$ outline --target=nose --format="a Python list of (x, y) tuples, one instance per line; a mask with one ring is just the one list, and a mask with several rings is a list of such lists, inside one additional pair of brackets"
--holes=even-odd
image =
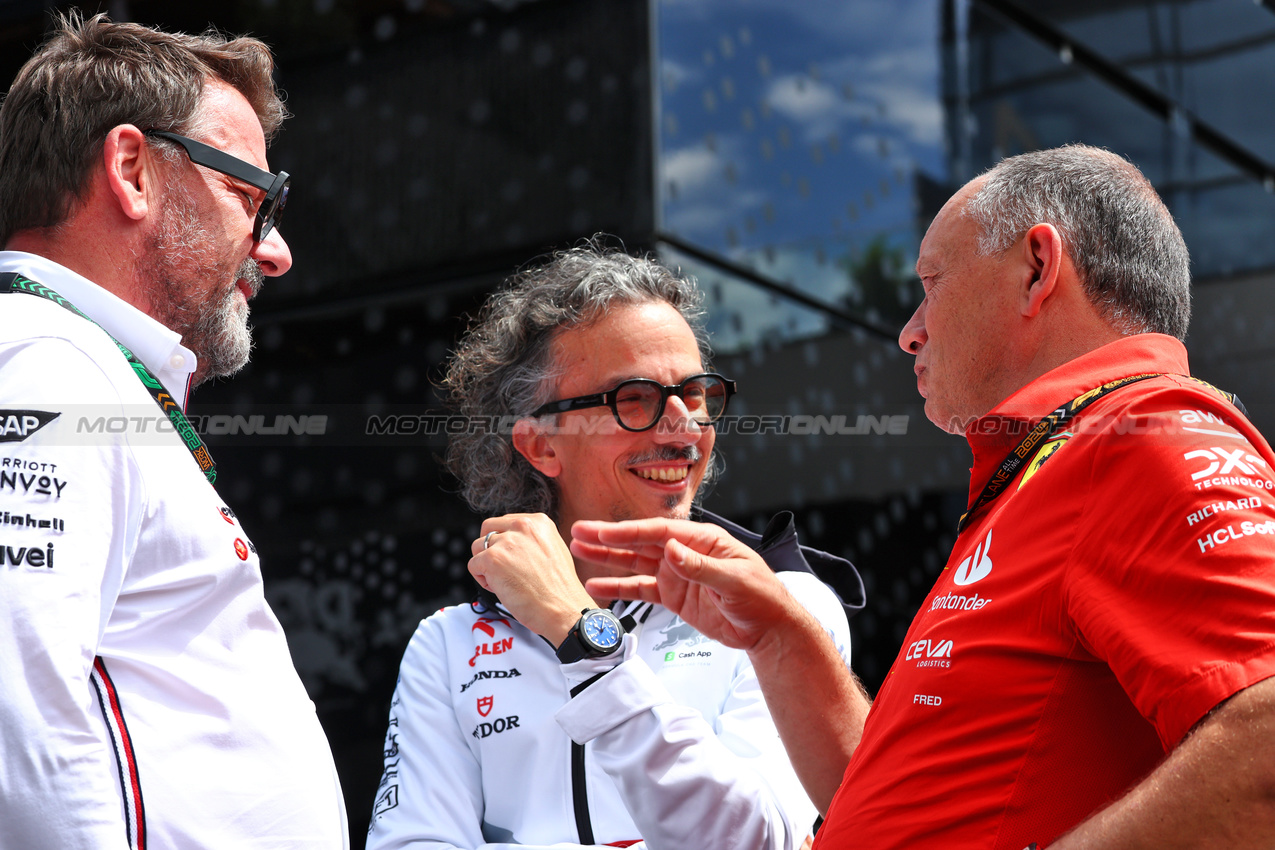
[(704, 427), (694, 420), (681, 397), (671, 394), (667, 399), (663, 413), (654, 430), (658, 443), (674, 445), (690, 445), (699, 441), (703, 434)]
[(926, 302), (924, 298), (901, 331), (898, 340), (899, 345), (907, 354), (917, 355), (928, 339), (925, 327), (925, 312)]
[(274, 228), (267, 234), (266, 238), (255, 244), (250, 253), (251, 257), (258, 262), (264, 275), (273, 277), (282, 275), (289, 270), (292, 264), (292, 258), (289, 247), (283, 238), (278, 228)]

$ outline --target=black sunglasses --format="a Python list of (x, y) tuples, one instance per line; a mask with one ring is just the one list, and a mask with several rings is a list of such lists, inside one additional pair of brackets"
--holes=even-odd
[(257, 208), (253, 236), (256, 242), (263, 241), (278, 224), (287, 200), (290, 183), (290, 175), (283, 171), (273, 174), (206, 144), (171, 132), (147, 129), (146, 134), (174, 142), (182, 147), (192, 162), (230, 176), (266, 192), (265, 198)]
[(619, 425), (626, 430), (637, 432), (648, 430), (656, 425), (663, 415), (668, 397), (674, 394), (682, 399), (692, 419), (700, 425), (710, 425), (724, 414), (730, 397), (736, 392), (736, 383), (716, 373), (705, 373), (692, 376), (675, 386), (664, 386), (651, 379), (632, 379), (621, 382), (613, 389), (606, 392), (550, 402), (531, 412), (533, 417), (603, 406), (609, 407)]

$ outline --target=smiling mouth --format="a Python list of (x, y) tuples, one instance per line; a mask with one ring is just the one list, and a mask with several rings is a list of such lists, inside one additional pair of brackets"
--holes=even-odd
[(664, 467), (660, 468), (650, 468), (634, 469), (633, 472), (644, 479), (667, 483), (677, 483), (686, 479), (689, 474), (689, 467)]

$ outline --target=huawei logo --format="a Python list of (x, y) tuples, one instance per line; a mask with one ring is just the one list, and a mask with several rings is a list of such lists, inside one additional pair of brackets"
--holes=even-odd
[(989, 555), (990, 546), (993, 530), (989, 529), (987, 536), (976, 548), (974, 554), (962, 560), (953, 577), (954, 583), (959, 586), (966, 586), (979, 581), (987, 577), (993, 569), (993, 563)]

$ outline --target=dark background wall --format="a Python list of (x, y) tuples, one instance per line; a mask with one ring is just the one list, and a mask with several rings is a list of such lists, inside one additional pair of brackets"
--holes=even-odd
[[(1215, 226), (1217, 215), (1267, 229), (1275, 216), (1259, 181), (1194, 144), (1078, 64), (1066, 62), (982, 2), (877, 2), (668, 4), (662, 48), (649, 0), (249, 0), (177, 3), (134, 0), (101, 5), (115, 17), (192, 32), (208, 26), (258, 35), (275, 48), (292, 118), (270, 152), (271, 167), (294, 175), (283, 232), (294, 252), (294, 270), (268, 284), (252, 308), (258, 343), (252, 365), (234, 379), (200, 388), (191, 404), (220, 467), (218, 485), (261, 551), (268, 595), (333, 745), (347, 797), (354, 847), (361, 847), (379, 775), (386, 715), (401, 652), (420, 618), (473, 593), (465, 566), (480, 520), (465, 508), (437, 464), (442, 434), (369, 432), (368, 420), (440, 414), (435, 385), (447, 352), (489, 290), (526, 261), (602, 230), (697, 274), (707, 295), (721, 371), (741, 381), (738, 414), (906, 417), (904, 435), (726, 435), (719, 441), (727, 470), (705, 505), (759, 530), (775, 509), (794, 509), (803, 540), (855, 560), (869, 590), (869, 607), (852, 621), (856, 669), (873, 691), (886, 674), (910, 621), (952, 546), (969, 457), (963, 441), (932, 429), (922, 415), (909, 362), (890, 338), (918, 298), (909, 268), (920, 233), (954, 186), (1007, 152), (1087, 139), (1134, 154), (1171, 199), (1202, 267), (1191, 350), (1198, 373), (1244, 394), (1260, 424), (1271, 416), (1269, 266), (1261, 249), (1230, 266), (1236, 228)], [(934, 127), (929, 154), (900, 165), (891, 120), (912, 121), (910, 94), (839, 82), (833, 110), (842, 124), (803, 149), (801, 110), (837, 71), (806, 56), (840, 50), (848, 63), (876, 48), (898, 61), (882, 78), (906, 77), (919, 58), (870, 34), (885, 12), (929, 20)], [(1051, 4), (1037, 11), (1074, 36), (1092, 35), (1122, 67), (1179, 95), (1199, 61), (1178, 50), (1133, 50), (1146, 21), (1128, 21), (1129, 10), (1187, 15), (1211, 2), (1157, 4)], [(9, 80), (43, 36), (57, 3), (12, 1), (0, 4), (0, 74)], [(321, 434), (263, 434), (276, 420), (322, 422)], [(743, 209), (715, 231), (695, 229), (707, 212)], [(864, 41), (835, 43), (835, 18)], [(761, 242), (770, 225), (789, 228), (789, 241)], [(821, 292), (808, 281), (829, 274), (845, 287)], [(709, 163), (699, 176), (682, 168), (688, 161)], [(730, 16), (760, 15), (749, 30)], [(751, 78), (757, 81), (756, 101), (744, 101)], [(1225, 107), (1208, 117), (1228, 127)], [(841, 212), (811, 209), (823, 198)], [(785, 29), (804, 16), (810, 31)], [(902, 221), (873, 218), (902, 209)], [(849, 159), (863, 150), (872, 167)]]

